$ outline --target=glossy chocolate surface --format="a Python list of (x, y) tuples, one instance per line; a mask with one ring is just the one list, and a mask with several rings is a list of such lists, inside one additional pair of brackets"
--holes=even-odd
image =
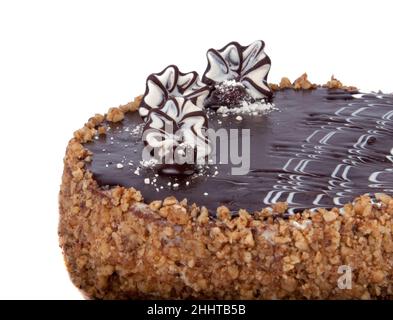
[(234, 211), (242, 207), (252, 212), (279, 201), (287, 201), (290, 208), (296, 210), (307, 208), (339, 206), (348, 202), (360, 194), (380, 192), (393, 193), (393, 95), (361, 94), (354, 95), (340, 90), (319, 89), (310, 91), (295, 91), (290, 89), (276, 92), (273, 101), (277, 109), (264, 115), (242, 115), (242, 121), (236, 120), (236, 114), (225, 117), (210, 111), (208, 122), (209, 128), (251, 129), (251, 144), (250, 171), (245, 175), (231, 175), (231, 164), (211, 164), (198, 175), (184, 176), (157, 175), (156, 170), (141, 167), (140, 162), (144, 145), (141, 136), (143, 122), (138, 112), (129, 113), (121, 123), (105, 123), (110, 128), (106, 134), (85, 145), (93, 154), (93, 160), (88, 167), (100, 185), (133, 187), (141, 191), (146, 203), (172, 195), (181, 200), (186, 197), (189, 202), (205, 206), (213, 213), (218, 205), (225, 205)]

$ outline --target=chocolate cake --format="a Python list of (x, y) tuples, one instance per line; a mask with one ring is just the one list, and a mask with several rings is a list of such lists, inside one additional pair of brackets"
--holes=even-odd
[(267, 82), (271, 61), (264, 51), (264, 42), (257, 41), (247, 47), (233, 42), (219, 50), (211, 49), (207, 52), (208, 65), (201, 80), (196, 72), (183, 73), (174, 64), (147, 78), (145, 93), (126, 105), (110, 109), (105, 116), (96, 115), (74, 134), (67, 148), (60, 198), (60, 243), (72, 281), (89, 298), (110, 299), (149, 298), (276, 299), (371, 299), (388, 299), (393, 297), (393, 129), (393, 94), (361, 93), (354, 87), (345, 86), (333, 77), (324, 86), (311, 83), (305, 74), (293, 82), (285, 77), (278, 86)]

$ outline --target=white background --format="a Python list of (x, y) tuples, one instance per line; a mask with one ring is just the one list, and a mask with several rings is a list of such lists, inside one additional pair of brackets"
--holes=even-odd
[(71, 138), (73, 131), (81, 127), (90, 116), (97, 112), (103, 113), (110, 107), (128, 102), (135, 96), (143, 92), (145, 79), (148, 74), (159, 71), (169, 64), (175, 63), (184, 71), (195, 70), (202, 74), (206, 65), (205, 51), (210, 47), (219, 48), (234, 39), (245, 45), (257, 39), (263, 39), (273, 63), (269, 81), (276, 82), (284, 75), (293, 79), (307, 70), (312, 81), (319, 83), (326, 82), (332, 73), (345, 83), (371, 90), (393, 91), (393, 1), (343, 1), (248, 1), (244, 0), (230, 1), (197, 0), (191, 1), (10, 1), (0, 0), (0, 128), (1, 132), (0, 183), (0, 298), (46, 299), (81, 299), (81, 295), (71, 284), (63, 263), (57, 236), (58, 208), (57, 200), (62, 170), (62, 160), (67, 142)]

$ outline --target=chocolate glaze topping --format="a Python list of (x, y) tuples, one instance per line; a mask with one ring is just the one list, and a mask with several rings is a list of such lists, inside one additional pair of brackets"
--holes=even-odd
[(242, 115), (242, 121), (238, 121), (235, 114), (224, 117), (214, 112), (209, 112), (208, 127), (213, 128), (249, 128), (251, 132), (251, 168), (247, 175), (231, 175), (232, 165), (213, 164), (202, 168), (199, 174), (184, 177), (159, 174), (151, 168), (141, 167), (140, 162), (144, 144), (141, 138), (144, 123), (138, 112), (128, 113), (121, 123), (105, 123), (108, 128), (107, 134), (99, 136), (92, 142), (86, 144), (87, 149), (93, 152), (93, 160), (88, 166), (100, 185), (133, 187), (141, 191), (146, 202), (164, 198), (173, 195), (180, 200), (187, 198), (189, 202), (208, 207), (213, 215), (218, 205), (226, 205), (232, 210), (244, 208), (250, 211), (259, 210), (267, 205), (280, 201), (286, 201), (293, 210), (306, 208), (339, 206), (364, 193), (385, 192), (393, 192), (393, 95), (361, 94), (354, 95), (340, 90), (319, 89), (306, 91), (283, 90), (275, 93), (274, 102), (277, 110), (264, 115)]

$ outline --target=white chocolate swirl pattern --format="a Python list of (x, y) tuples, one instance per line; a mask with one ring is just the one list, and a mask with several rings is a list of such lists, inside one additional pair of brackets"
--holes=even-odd
[(272, 92), (267, 82), (267, 78), (271, 65), (271, 61), (264, 51), (265, 44), (262, 40), (258, 40), (247, 46), (242, 46), (236, 42), (231, 42), (219, 50), (213, 49), (209, 49), (207, 53), (208, 65), (206, 70), (202, 78), (202, 82), (212, 85), (216, 85), (229, 80), (234, 80), (241, 83), (245, 87), (248, 94), (254, 99), (260, 99), (271, 98)]
[(146, 89), (139, 110), (141, 117), (146, 120), (149, 110), (162, 107), (170, 97), (183, 97), (190, 100), (201, 109), (203, 105), (204, 100), (209, 93), (209, 88), (200, 81), (197, 72), (182, 73), (176, 65), (170, 65), (160, 72), (156, 74), (152, 74), (147, 78), (146, 85)]
[(144, 143), (152, 148), (155, 152), (155, 158), (162, 163), (165, 163), (164, 159), (167, 154), (173, 152), (176, 147), (178, 151), (181, 150), (186, 151), (187, 149), (192, 150), (194, 162), (205, 158), (211, 151), (210, 143), (205, 133), (207, 126), (207, 118), (205, 112), (195, 105), (191, 100), (180, 97), (169, 98), (161, 108), (153, 108), (149, 111), (144, 129), (143, 136)]

